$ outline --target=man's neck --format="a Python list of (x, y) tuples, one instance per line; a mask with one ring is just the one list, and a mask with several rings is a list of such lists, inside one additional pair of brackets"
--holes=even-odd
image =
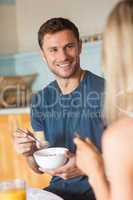
[(68, 94), (75, 90), (79, 85), (81, 80), (83, 79), (85, 72), (85, 71), (80, 68), (79, 69), (73, 76), (74, 77), (71, 77), (67, 79), (56, 77), (57, 82), (60, 89), (62, 93), (62, 94), (66, 95), (64, 94)]

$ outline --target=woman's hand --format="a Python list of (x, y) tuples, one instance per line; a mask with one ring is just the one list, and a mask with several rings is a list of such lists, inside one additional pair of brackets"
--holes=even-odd
[(77, 137), (74, 140), (75, 145), (76, 143), (77, 148), (76, 155), (76, 159), (77, 165), (82, 172), (86, 174), (89, 177), (93, 176), (96, 173), (100, 170), (100, 171), (103, 170), (103, 161), (101, 153), (100, 153), (96, 147), (88, 138), (83, 141), (83, 140)]

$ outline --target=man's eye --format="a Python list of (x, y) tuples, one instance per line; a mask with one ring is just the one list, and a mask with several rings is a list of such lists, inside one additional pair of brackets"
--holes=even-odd
[(50, 50), (51, 53), (56, 52), (57, 52), (57, 49), (55, 48), (51, 49)]
[(67, 45), (67, 48), (74, 48), (76, 46), (74, 44), (71, 44)]

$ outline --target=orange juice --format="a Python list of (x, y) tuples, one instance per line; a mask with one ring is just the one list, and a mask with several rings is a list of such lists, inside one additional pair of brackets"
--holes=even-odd
[(1, 191), (0, 192), (0, 200), (26, 200), (26, 191), (24, 189), (20, 189), (14, 188), (16, 189), (9, 189)]

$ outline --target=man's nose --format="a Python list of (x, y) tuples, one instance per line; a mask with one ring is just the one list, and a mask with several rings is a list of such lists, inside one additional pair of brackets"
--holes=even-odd
[(67, 56), (68, 58), (66, 51), (63, 49), (62, 49), (59, 51), (58, 58), (63, 61), (66, 60)]

